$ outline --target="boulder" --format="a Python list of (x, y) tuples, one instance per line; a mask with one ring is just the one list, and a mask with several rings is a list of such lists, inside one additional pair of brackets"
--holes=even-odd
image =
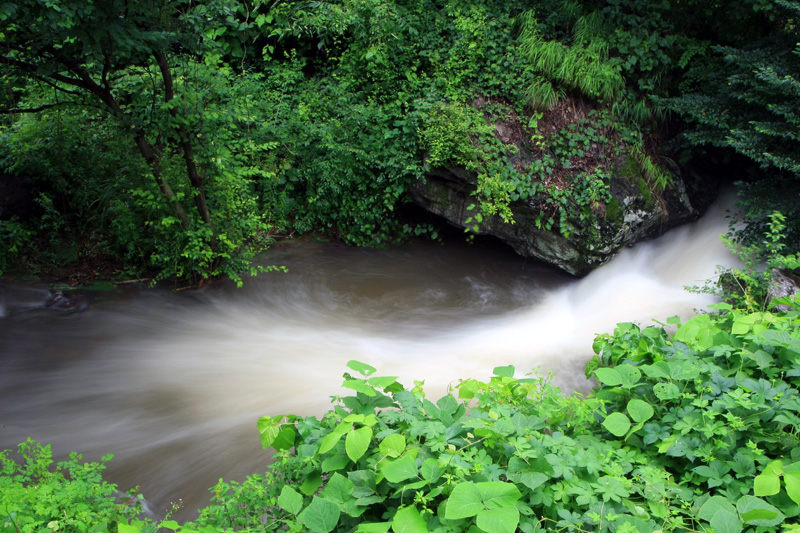
[[(659, 236), (671, 228), (697, 218), (717, 195), (717, 185), (714, 181), (681, 169), (669, 159), (652, 157), (664, 171), (671, 174), (670, 184), (663, 190), (651, 185), (625, 144), (612, 138), (607, 142), (590, 144), (581, 159), (573, 158), (555, 172), (551, 182), (541, 184), (536, 195), (509, 203), (514, 221), (504, 221), (499, 215), (484, 216), (478, 225), (474, 225), (476, 198), (477, 174), (456, 166), (429, 169), (410, 191), (413, 201), (428, 211), (445, 218), (451, 224), (464, 228), (477, 226), (477, 233), (496, 236), (507, 243), (522, 256), (536, 258), (556, 266), (576, 276), (583, 276), (611, 259), (624, 247)], [(573, 104), (571, 108), (550, 110), (558, 117), (543, 115), (535, 130), (525, 127), (526, 118), (521, 119), (512, 112), (503, 113), (501, 118), (487, 115), (486, 120), (495, 126), (495, 135), (508, 149), (506, 155), (509, 167), (533, 180), (541, 180), (541, 174), (527, 173), (537, 159), (544, 157), (548, 149), (541, 140), (566, 131), (570, 123), (584, 128), (591, 123), (585, 108)], [(577, 181), (581, 172), (592, 171), (603, 168), (610, 195), (572, 211), (567, 219), (558, 216), (557, 204), (548, 198), (553, 192), (566, 191)]]

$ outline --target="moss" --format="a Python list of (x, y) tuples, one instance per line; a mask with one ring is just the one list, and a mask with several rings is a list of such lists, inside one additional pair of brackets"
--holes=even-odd
[(636, 183), (640, 193), (644, 201), (645, 209), (650, 210), (654, 207), (654, 199), (650, 188), (644, 179), (640, 177), (637, 179)]
[(620, 202), (618, 198), (613, 197), (606, 206), (605, 214), (605, 218), (610, 222), (614, 224), (620, 224), (623, 220), (623, 214)]
[(636, 161), (634, 157), (628, 157), (619, 172), (623, 175), (631, 179), (639, 177), (641, 173), (639, 166)]

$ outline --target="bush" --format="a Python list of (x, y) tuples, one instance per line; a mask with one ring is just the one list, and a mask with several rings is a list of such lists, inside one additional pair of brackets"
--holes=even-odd
[(276, 462), (265, 476), (252, 477), (243, 484), (218, 484), (212, 505), (202, 511), (199, 524), (256, 531), (280, 530), (299, 531), (463, 531), (473, 528), (487, 532), (538, 531), (550, 528), (587, 531), (672, 531), (713, 527), (715, 531), (756, 531), (779, 526), (794, 528), (800, 511), (800, 416), (800, 317), (797, 310), (784, 314), (736, 312), (721, 304), (722, 315), (698, 315), (668, 334), (664, 328), (620, 324), (613, 334), (599, 336), (594, 345), (597, 354), (586, 370), (601, 383), (592, 397), (565, 396), (542, 377), (515, 379), (513, 367), (497, 367), (490, 381), (466, 380), (435, 403), (426, 398), (420, 382), (408, 390), (390, 376), (375, 376), (375, 368), (352, 360), (348, 365), (357, 375), (345, 374), (344, 387), (356, 394), (337, 398), (333, 409), (322, 417), (272, 416), (258, 421), (263, 445), (277, 448)]
[(67, 461), (59, 462), (55, 470), (51, 470), (53, 461), (50, 446), (44, 446), (28, 438), (18, 449), (21, 461), (15, 461), (7, 449), (0, 454), (0, 532), (24, 533), (43, 531), (74, 533), (116, 531), (117, 522), (142, 511), (137, 498), (130, 496), (119, 503), (117, 487), (102, 480), (102, 472), (112, 456), (103, 457), (101, 462), (80, 463), (81, 456), (73, 453)]

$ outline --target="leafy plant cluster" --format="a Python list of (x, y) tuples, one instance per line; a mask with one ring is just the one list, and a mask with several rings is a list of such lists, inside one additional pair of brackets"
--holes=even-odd
[[(265, 416), (258, 421), (262, 445), (276, 449), (275, 461), (266, 473), (250, 476), (243, 483), (221, 481), (212, 490), (212, 501), (193, 523), (180, 524), (170, 519), (155, 523), (130, 516), (135, 511), (112, 502), (114, 489), (99, 479), (100, 465), (77, 466), (77, 456), (60, 468), (70, 474), (48, 473), (49, 450), (29, 442), (20, 447), (26, 464), (18, 466), (3, 453), (3, 526), (7, 531), (60, 530), (107, 531), (115, 523), (121, 533), (168, 531), (211, 533), (225, 531), (359, 531), (364, 532), (423, 531), (610, 531), (634, 533), (656, 531), (796, 531), (800, 526), (800, 302), (785, 300), (794, 306), (790, 312), (744, 312), (719, 303), (717, 315), (701, 314), (684, 323), (673, 317), (666, 325), (645, 327), (623, 322), (610, 334), (598, 335), (593, 346), (596, 355), (585, 369), (599, 383), (592, 396), (564, 395), (545, 377), (518, 377), (513, 366), (497, 367), (489, 380), (465, 379), (435, 402), (427, 398), (421, 381), (406, 389), (394, 376), (379, 376), (372, 366), (351, 360), (342, 386), (350, 394), (334, 397), (334, 407), (321, 418), (290, 415)], [(64, 513), (64, 498), (75, 500)]]
[(0, 453), (0, 529), (3, 533), (62, 532), (115, 532), (120, 521), (141, 514), (140, 498), (130, 495), (121, 495), (114, 485), (103, 481), (102, 472), (112, 456), (106, 456), (99, 462), (81, 463), (81, 456), (73, 452), (68, 460), (60, 462), (54, 470), (51, 448), (28, 439), (18, 447), (19, 460), (15, 460), (9, 450)]
[(717, 295), (736, 308), (753, 312), (767, 310), (770, 304), (769, 290), (777, 272), (792, 272), (800, 267), (800, 254), (789, 252), (785, 243), (786, 217), (777, 211), (768, 216), (768, 230), (764, 233), (760, 242), (746, 245), (733, 228), (723, 239), (725, 243), (738, 257), (742, 265), (740, 268), (720, 269), (720, 274), (714, 285), (708, 282), (702, 287), (690, 287), (692, 291)]
[(488, 532), (561, 530), (586, 531), (675, 531), (682, 530), (759, 531), (766, 528), (794, 530), (800, 510), (800, 460), (797, 429), (800, 425), (800, 321), (797, 310), (785, 314), (737, 312), (721, 304), (721, 315), (700, 315), (683, 324), (670, 320), (678, 329), (671, 335), (662, 327), (641, 328), (633, 324), (620, 324), (613, 334), (600, 335), (593, 345), (597, 355), (586, 369), (600, 384), (592, 397), (564, 396), (543, 378), (515, 378), (513, 367), (498, 367), (489, 381), (464, 380), (436, 403), (426, 398), (420, 381), (408, 390), (390, 376), (377, 376), (373, 367), (353, 361), (348, 365), (357, 375), (345, 374), (344, 387), (354, 394), (337, 398), (333, 409), (322, 418), (287, 415), (262, 418), (259, 423), (263, 444), (279, 450), (267, 476), (256, 476), (241, 484), (221, 482), (215, 489), (213, 504), (202, 511), (198, 524), (250, 530), (463, 531), (472, 528)]

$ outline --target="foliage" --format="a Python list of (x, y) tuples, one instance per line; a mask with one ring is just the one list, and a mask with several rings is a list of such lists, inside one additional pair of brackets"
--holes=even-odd
[[(85, 128), (88, 121), (79, 111), (87, 107), (100, 110), (139, 153), (148, 171), (137, 168), (135, 190), (145, 194), (125, 193), (126, 198), (101, 201), (101, 213), (116, 201), (115, 207), (135, 223), (115, 227), (122, 231), (125, 260), (136, 250), (147, 256), (163, 275), (200, 279), (226, 274), (238, 280), (239, 273), (248, 269), (254, 253), (264, 247), (267, 227), (257, 210), (247, 182), (235, 171), (227, 144), (246, 135), (234, 133), (239, 127), (248, 131), (251, 118), (237, 78), (229, 66), (221, 62), (222, 54), (233, 52), (228, 41), (213, 39), (225, 33), (232, 5), (190, 7), (169, 3), (157, 8), (120, 2), (87, 5), (83, 2), (33, 2), (26, 5), (25, 22), (17, 21), (21, 6), (10, 1), (0, 6), (0, 31), (5, 45), (0, 62), (6, 80), (24, 80), (11, 89), (21, 104), (12, 114), (51, 110), (65, 111), (72, 124)], [(155, 250), (148, 250), (141, 230), (142, 222), (171, 228), (155, 244)], [(75, 205), (81, 224), (91, 223), (90, 216), (78, 210), (97, 201), (103, 189), (91, 180), (93, 200)], [(62, 189), (82, 189), (75, 175), (61, 174)], [(156, 220), (136, 218), (137, 210), (151, 213)], [(183, 47), (189, 47), (195, 55), (172, 53)], [(209, 24), (221, 25), (208, 33)], [(146, 190), (156, 193), (148, 202), (149, 197)], [(25, 164), (16, 160), (11, 167)], [(40, 156), (47, 163), (46, 153)]]
[(112, 456), (106, 456), (99, 462), (80, 463), (81, 456), (73, 453), (68, 460), (60, 462), (53, 471), (50, 446), (44, 446), (29, 439), (18, 447), (20, 460), (14, 460), (9, 449), (0, 453), (0, 531), (18, 533), (46, 531), (73, 532), (77, 533), (116, 531), (118, 522), (142, 512), (136, 496), (124, 495), (121, 499), (117, 487), (102, 480), (102, 472)]
[(722, 269), (716, 283), (707, 282), (704, 287), (693, 287), (689, 289), (698, 292), (715, 294), (737, 309), (753, 312), (768, 310), (771, 304), (768, 290), (776, 271), (791, 271), (800, 267), (800, 254), (787, 252), (783, 233), (786, 228), (786, 217), (779, 212), (775, 212), (768, 216), (768, 230), (764, 233), (760, 242), (752, 244), (743, 243), (737, 236), (733, 228), (723, 239), (725, 243), (738, 257), (742, 265), (742, 268)]
[[(800, 301), (784, 301), (795, 306), (789, 313), (743, 312), (721, 303), (717, 315), (701, 314), (682, 324), (678, 318), (669, 319), (670, 328), (620, 323), (612, 334), (598, 335), (593, 346), (596, 355), (585, 369), (599, 383), (592, 396), (564, 395), (541, 376), (517, 378), (514, 366), (496, 367), (490, 380), (465, 379), (435, 403), (426, 397), (421, 381), (408, 390), (393, 376), (378, 376), (375, 367), (351, 360), (342, 385), (350, 394), (334, 397), (334, 407), (321, 418), (284, 415), (262, 417), (258, 423), (262, 445), (276, 449), (275, 461), (265, 475), (253, 475), (242, 483), (220, 481), (196, 522), (182, 525), (169, 519), (155, 523), (119, 518), (128, 511), (105, 498), (114, 490), (99, 480), (99, 465), (76, 466), (77, 457), (62, 466), (79, 485), (66, 484), (64, 475), (48, 473), (49, 450), (26, 442), (20, 450), (27, 459), (23, 467), (2, 456), (5, 505), (7, 517), (30, 524), (53, 520), (47, 505), (24, 511), (16, 500), (57, 502), (71, 493), (98, 511), (89, 518), (77, 502), (59, 523), (59, 529), (78, 523), (102, 532), (116, 519), (121, 533), (152, 532), (159, 528), (187, 532), (248, 531), (473, 531), (498, 532), (559, 530), (572, 531), (758, 531), (797, 528), (800, 505)], [(34, 500), (24, 490), (41, 490)], [(43, 490), (57, 483), (63, 490)]]
[(613, 334), (600, 335), (593, 345), (597, 355), (586, 369), (600, 384), (593, 397), (564, 396), (543, 378), (514, 378), (514, 367), (497, 367), (490, 381), (466, 380), (435, 403), (426, 398), (420, 381), (408, 390), (390, 376), (377, 376), (373, 367), (352, 360), (347, 366), (358, 375), (345, 374), (344, 387), (355, 394), (337, 398), (333, 409), (322, 418), (287, 415), (265, 417), (258, 421), (263, 445), (279, 451), (267, 476), (254, 476), (241, 485), (221, 482), (214, 490), (214, 503), (201, 512), (200, 524), (249, 530), (463, 531), (472, 528), (485, 532), (534, 531), (549, 529), (608, 531), (698, 530), (757, 531), (759, 527), (794, 527), (800, 508), (798, 410), (800, 406), (800, 321), (797, 310), (784, 314), (742, 313), (723, 306), (726, 313), (694, 317), (670, 334), (662, 328), (620, 324)]

